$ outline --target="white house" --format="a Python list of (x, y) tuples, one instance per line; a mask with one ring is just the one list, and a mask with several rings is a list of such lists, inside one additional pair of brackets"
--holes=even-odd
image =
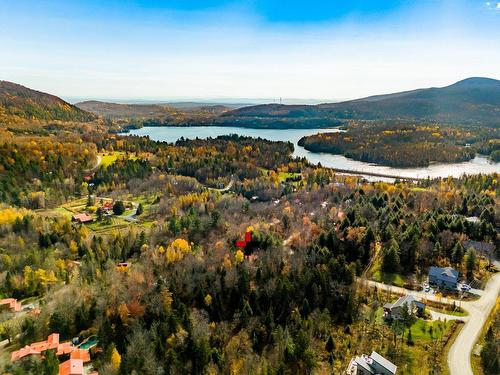
[(369, 355), (363, 355), (354, 357), (350, 362), (349, 366), (346, 372), (347, 375), (395, 375), (397, 370), (397, 366), (376, 352), (374, 351)]

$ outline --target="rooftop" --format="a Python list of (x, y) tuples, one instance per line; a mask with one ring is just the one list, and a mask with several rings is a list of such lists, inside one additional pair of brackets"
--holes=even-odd
[(392, 306), (393, 308), (397, 307), (402, 306), (406, 303), (408, 305), (409, 305), (416, 302), (417, 303), (421, 303), (416, 297), (410, 294), (408, 294), (408, 295), (400, 297)]
[(69, 359), (59, 365), (59, 375), (84, 375), (84, 371), (83, 362), (81, 359)]
[(14, 312), (20, 312), (22, 309), (21, 303), (16, 300), (18, 299), (12, 298), (8, 298), (0, 300), (0, 306), (8, 306), (8, 308)]
[(395, 374), (397, 370), (397, 366), (376, 352), (372, 351), (370, 358), (389, 371), (394, 374)]
[(348, 369), (347, 370), (347, 374), (357, 374), (359, 369), (361, 368), (365, 371), (362, 373), (366, 373), (375, 375), (380, 373), (380, 367), (385, 368), (384, 374), (396, 374), (397, 366), (376, 352), (372, 351), (371, 355), (365, 355), (357, 356), (352, 359)]
[(454, 269), (450, 267), (446, 267), (442, 268), (438, 267), (430, 267), (429, 274), (429, 276), (433, 276), (446, 281), (456, 281), (458, 280), (459, 272)]
[(79, 221), (83, 223), (86, 222), (92, 221), (93, 219), (92, 217), (84, 213), (79, 213), (81, 214), (77, 214), (73, 215), (73, 220), (75, 221)]

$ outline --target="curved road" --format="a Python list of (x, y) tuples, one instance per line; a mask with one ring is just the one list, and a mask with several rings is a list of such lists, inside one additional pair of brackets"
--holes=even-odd
[(469, 314), (469, 318), (466, 322), (449, 351), (448, 358), (448, 364), (451, 375), (473, 375), (470, 359), (473, 348), (492, 309), (495, 305), (500, 289), (500, 273), (497, 273), (489, 280), (480, 299), (472, 302), (463, 302), (462, 306)]
[(450, 349), (448, 356), (448, 364), (451, 375), (473, 375), (470, 359), (473, 348), (491, 311), (495, 305), (498, 296), (500, 291), (500, 271), (490, 278), (480, 298), (474, 301), (455, 301), (449, 298), (445, 298), (420, 292), (412, 291), (402, 288), (368, 280), (359, 280), (369, 286), (376, 287), (382, 290), (387, 290), (396, 293), (403, 294), (410, 293), (423, 300), (429, 300), (445, 304), (453, 304), (454, 301), (467, 312), (470, 316), (461, 318), (465, 323)]

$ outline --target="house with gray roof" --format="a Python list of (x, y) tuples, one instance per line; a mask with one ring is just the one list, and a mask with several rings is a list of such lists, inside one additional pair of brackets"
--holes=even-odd
[(422, 316), (424, 312), (425, 308), (425, 304), (417, 299), (414, 295), (408, 294), (408, 295), (400, 297), (396, 302), (392, 303), (388, 303), (383, 306), (384, 310), (384, 317), (387, 319), (391, 319), (398, 320), (402, 319), (403, 308), (406, 306), (409, 315), (414, 316)]
[(346, 372), (347, 375), (395, 375), (397, 370), (397, 366), (373, 350), (370, 355), (363, 355), (354, 357), (351, 361)]
[(459, 280), (459, 272), (451, 267), (446, 267), (442, 268), (438, 267), (430, 267), (428, 278), (429, 284), (436, 286), (440, 288), (448, 289), (453, 290), (457, 289), (457, 285)]

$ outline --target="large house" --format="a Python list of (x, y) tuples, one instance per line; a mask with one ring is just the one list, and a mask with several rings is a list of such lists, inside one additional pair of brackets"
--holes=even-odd
[(84, 224), (93, 222), (94, 219), (90, 216), (84, 213), (79, 213), (81, 214), (77, 214), (73, 215), (72, 220), (79, 223)]
[(20, 302), (13, 298), (8, 298), (4, 299), (0, 299), (0, 311), (8, 310), (14, 313), (22, 311), (22, 306)]
[(391, 319), (400, 320), (402, 317), (403, 308), (405, 305), (408, 310), (409, 315), (415, 315), (419, 316), (423, 315), (425, 308), (425, 304), (417, 299), (414, 295), (408, 294), (408, 295), (400, 297), (396, 302), (392, 303), (388, 303), (384, 305), (384, 314), (386, 318)]
[(54, 333), (48, 336), (47, 340), (33, 343), (11, 353), (11, 361), (17, 361), (29, 356), (42, 356), (47, 350), (55, 350), (57, 357), (62, 356), (69, 355), (72, 360), (81, 360), (84, 362), (90, 361), (90, 354), (88, 350), (81, 349), (75, 346), (73, 346), (71, 342), (59, 342), (59, 333)]
[(84, 369), (84, 365), (83, 360), (79, 359), (69, 359), (59, 365), (59, 375), (85, 375)]
[(459, 276), (459, 272), (451, 267), (439, 268), (441, 267), (430, 267), (428, 278), (429, 284), (442, 288), (447, 289), (453, 290), (457, 289), (457, 287)]
[(90, 355), (88, 350), (77, 349), (70, 353), (70, 357), (67, 361), (63, 362), (59, 365), (59, 375), (86, 375), (97, 374), (97, 372), (89, 372), (84, 366), (85, 363), (90, 361)]
[(374, 351), (369, 355), (363, 355), (354, 357), (350, 362), (349, 366), (346, 372), (347, 375), (395, 375), (397, 370), (397, 366), (376, 352)]

